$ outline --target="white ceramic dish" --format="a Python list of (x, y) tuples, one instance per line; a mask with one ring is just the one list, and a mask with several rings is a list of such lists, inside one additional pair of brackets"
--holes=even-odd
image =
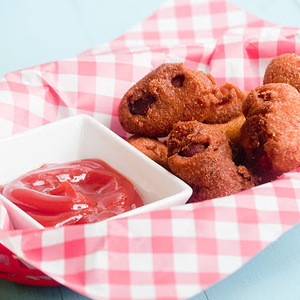
[[(152, 210), (166, 208), (186, 203), (192, 193), (192, 189), (181, 180), (154, 162), (99, 122), (86, 115), (79, 115), (49, 124), (0, 140), (0, 184), (5, 184), (25, 173), (37, 168), (46, 163), (62, 163), (85, 158), (97, 158), (103, 160), (126, 177), (132, 182), (143, 199), (146, 205), (122, 214), (119, 216), (131, 215)], [(6, 207), (10, 215), (14, 229), (37, 228), (44, 227), (7, 199), (0, 194), (0, 199)]]

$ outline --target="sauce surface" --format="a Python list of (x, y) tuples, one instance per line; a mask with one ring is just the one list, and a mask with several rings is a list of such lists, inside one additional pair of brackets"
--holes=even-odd
[(103, 220), (144, 205), (143, 201), (135, 189), (132, 183), (122, 175), (112, 168), (106, 163), (98, 159), (84, 159), (62, 164), (52, 164), (44, 165), (40, 168), (29, 172), (2, 187), (2, 192), (3, 196), (10, 200), (45, 227), (59, 227), (67, 225), (77, 224), (92, 223)]

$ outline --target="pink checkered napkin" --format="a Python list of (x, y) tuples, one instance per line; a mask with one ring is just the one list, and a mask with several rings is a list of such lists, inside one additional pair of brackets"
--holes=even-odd
[[(300, 169), (283, 176), (278, 180), (232, 196), (145, 214), (93, 224), (56, 229), (16, 231), (8, 231), (9, 220), (5, 209), (0, 204), (0, 241), (17, 255), (63, 284), (89, 297), (105, 299), (183, 299), (192, 296), (229, 275), (300, 220)], [(299, 29), (279, 27), (252, 16), (223, 0), (176, 0), (167, 2), (146, 20), (116, 40), (85, 52), (75, 58), (51, 63), (10, 73), (0, 80), (0, 133), (2, 137), (73, 115), (84, 113), (92, 116), (122, 136), (126, 136), (118, 121), (117, 110), (120, 99), (130, 86), (161, 63), (183, 61), (187, 67), (200, 69), (212, 73), (219, 85), (229, 80), (235, 83), (242, 89), (249, 90), (261, 84), (265, 68), (273, 57), (286, 52), (295, 52), (300, 55)]]

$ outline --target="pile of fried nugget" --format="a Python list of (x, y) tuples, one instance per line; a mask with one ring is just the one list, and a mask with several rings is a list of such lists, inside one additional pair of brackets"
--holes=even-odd
[(283, 54), (273, 59), (266, 69), (262, 85), (247, 93), (242, 91), (232, 83), (227, 83), (219, 88), (212, 76), (201, 71), (188, 69), (181, 63), (169, 63), (163, 64), (148, 74), (128, 90), (120, 102), (118, 114), (120, 122), (124, 129), (133, 135), (128, 142), (156, 162), (183, 180), (193, 188), (193, 195), (188, 202), (195, 202), (230, 195), (275, 179), (285, 172), (291, 171), (300, 165), (300, 56), (293, 54)]

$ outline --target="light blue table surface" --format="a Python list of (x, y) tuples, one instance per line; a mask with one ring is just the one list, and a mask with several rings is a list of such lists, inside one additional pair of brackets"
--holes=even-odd
[[(164, 0), (112, 0), (108, 1), (98, 0), (0, 0), (0, 76), (11, 71), (51, 61), (72, 57), (85, 50), (117, 37), (148, 16), (157, 9)], [(275, 299), (300, 299), (300, 225), (297, 225), (235, 273), (192, 299), (226, 300)], [(300, 0), (231, 0), (231, 2), (266, 20), (283, 25), (300, 27)], [(25, 286), (0, 280), (0, 299), (16, 299), (20, 298), (29, 299), (88, 299), (64, 287), (43, 288)]]

